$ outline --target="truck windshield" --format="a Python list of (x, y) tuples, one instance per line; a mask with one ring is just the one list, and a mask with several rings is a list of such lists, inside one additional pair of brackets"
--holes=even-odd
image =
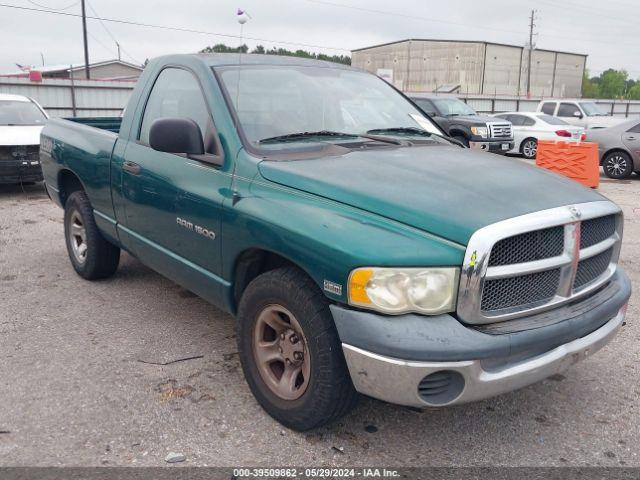
[(0, 125), (9, 126), (42, 125), (45, 123), (47, 119), (40, 109), (33, 103), (29, 101), (0, 100)]
[(601, 109), (596, 103), (592, 102), (580, 102), (580, 105), (587, 116), (608, 116), (608, 114)]
[(457, 98), (432, 98), (431, 100), (441, 116), (446, 116), (476, 115), (476, 112), (466, 104)]
[[(236, 113), (243, 132), (248, 141), (255, 146), (273, 145), (273, 138), (305, 132), (305, 135), (296, 135), (299, 141), (309, 142), (326, 141), (336, 142), (350, 140), (343, 135), (320, 135), (324, 132), (335, 132), (355, 136), (364, 135), (373, 130), (400, 129), (405, 136), (410, 130), (401, 129), (416, 129), (442, 135), (441, 131), (417, 109), (384, 81), (370, 74), (346, 69), (321, 67), (293, 66), (246, 65), (216, 68), (221, 80)], [(265, 138), (271, 141), (260, 144)]]

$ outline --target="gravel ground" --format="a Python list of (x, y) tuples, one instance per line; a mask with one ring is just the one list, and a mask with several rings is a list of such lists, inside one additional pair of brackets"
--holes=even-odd
[[(62, 211), (50, 202), (39, 185), (22, 188), (0, 186), (0, 465), (54, 466), (136, 465), (163, 466), (168, 452), (183, 453), (188, 460), (181, 465), (244, 466), (392, 465), (396, 466), (565, 465), (640, 466), (639, 375), (640, 301), (632, 296), (626, 324), (613, 342), (592, 358), (572, 367), (568, 372), (522, 390), (475, 404), (419, 411), (364, 398), (353, 413), (338, 423), (304, 435), (283, 428), (260, 409), (245, 383), (235, 351), (234, 319), (124, 254), (118, 274), (110, 280), (90, 283), (78, 278), (68, 261), (63, 238)], [(640, 292), (640, 176), (622, 182), (603, 181), (599, 191), (623, 206), (626, 219), (621, 263)], [(201, 354), (202, 358), (162, 366), (144, 362), (164, 362)]]

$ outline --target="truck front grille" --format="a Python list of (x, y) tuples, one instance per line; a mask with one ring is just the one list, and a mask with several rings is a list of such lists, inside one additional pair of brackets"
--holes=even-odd
[(458, 313), (462, 320), (471, 323), (490, 323), (527, 315), (571, 301), (599, 287), (613, 275), (619, 254), (622, 231), (622, 220), (619, 208), (609, 201), (603, 201), (558, 208), (526, 215), (485, 227), (474, 234), (470, 240), (465, 257), (459, 294)]
[(490, 134), (491, 138), (512, 138), (512, 127), (510, 123), (505, 123), (503, 124), (489, 124), (490, 130)]
[(0, 161), (9, 161), (13, 162), (20, 161), (26, 161), (30, 162), (39, 160), (39, 145), (28, 145), (24, 146), (0, 146)]

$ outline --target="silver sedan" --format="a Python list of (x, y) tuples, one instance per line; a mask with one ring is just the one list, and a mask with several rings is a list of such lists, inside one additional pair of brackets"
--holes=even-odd
[(640, 118), (636, 118), (626, 121), (618, 125), (606, 128), (586, 130), (587, 142), (598, 143), (599, 147), (600, 164), (602, 165), (605, 175), (614, 179), (621, 179), (629, 177), (634, 172), (640, 172)]

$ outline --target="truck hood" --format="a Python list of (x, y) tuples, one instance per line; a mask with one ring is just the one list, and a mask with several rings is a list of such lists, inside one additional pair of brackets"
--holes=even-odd
[(31, 126), (32, 125), (24, 126), (4, 126), (0, 125), (0, 146), (36, 145), (40, 145), (40, 133), (45, 125)]
[(414, 146), (384, 150), (354, 151), (345, 155), (292, 161), (263, 161), (258, 165), (262, 176), (273, 182), (339, 202), (380, 215), (464, 245), (475, 231), (487, 225), (509, 218), (537, 211), (565, 205), (602, 200), (601, 195), (575, 182), (514, 159), (452, 146)]
[(498, 123), (509, 123), (506, 120), (498, 118), (480, 115), (456, 115), (454, 116), (448, 116), (447, 118), (449, 122), (453, 123), (457, 122), (462, 123), (475, 124)]

